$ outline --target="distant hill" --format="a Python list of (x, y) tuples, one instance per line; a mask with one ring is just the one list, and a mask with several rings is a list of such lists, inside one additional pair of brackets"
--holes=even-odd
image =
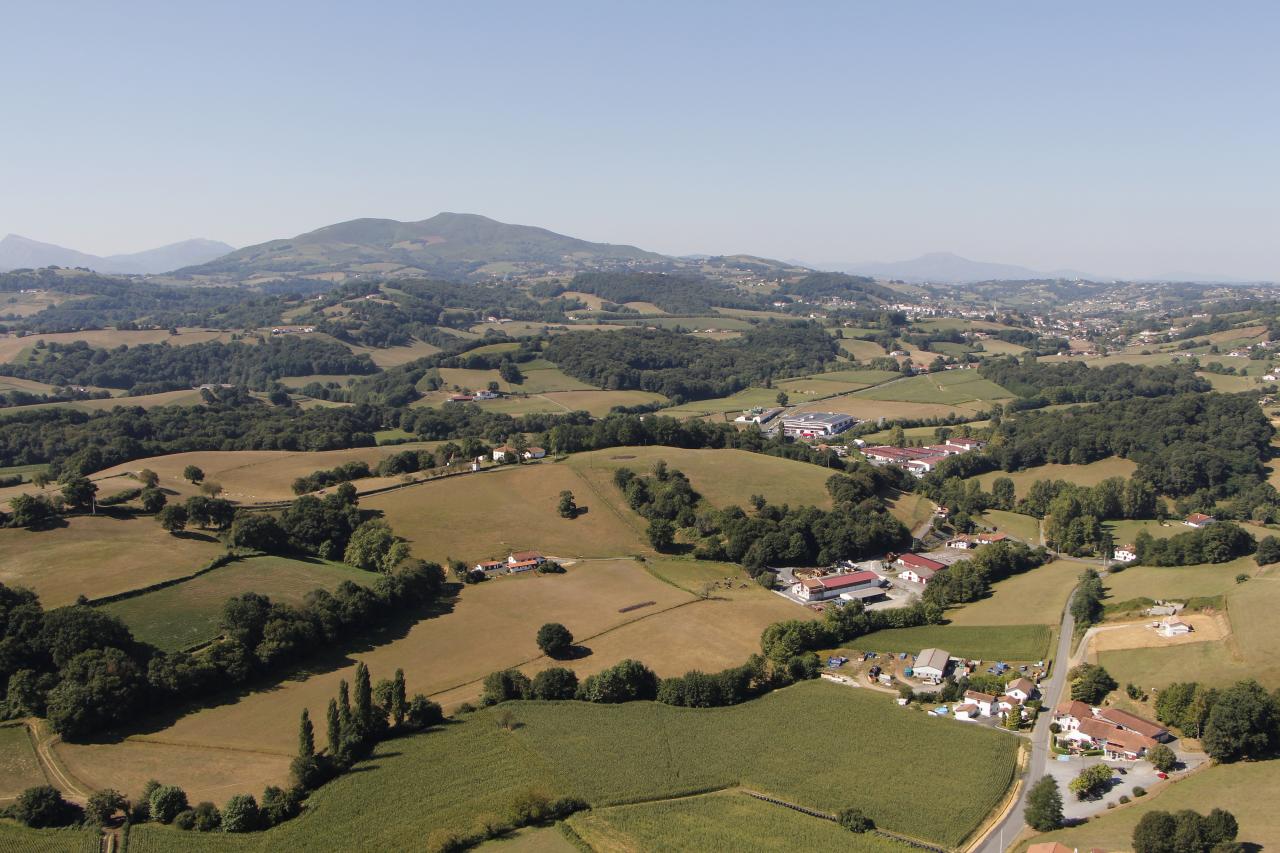
[(1089, 274), (1074, 270), (1038, 271), (1015, 265), (970, 260), (951, 253), (939, 252), (926, 254), (911, 260), (884, 263), (874, 262), (821, 264), (817, 266), (849, 273), (871, 276), (881, 279), (896, 279), (913, 282), (958, 283), (1003, 280), (1066, 279), (1092, 279)]
[(0, 271), (51, 266), (72, 267), (84, 267), (104, 273), (156, 274), (195, 264), (204, 263), (234, 250), (233, 246), (212, 240), (192, 239), (136, 253), (111, 255), (105, 257), (88, 254), (53, 244), (40, 242), (11, 233), (0, 241)]
[(627, 245), (595, 243), (561, 235), (542, 228), (502, 223), (478, 214), (442, 213), (417, 223), (367, 218), (331, 225), (288, 239), (275, 240), (237, 250), (213, 261), (178, 271), (181, 275), (240, 280), (303, 276), (322, 276), (338, 279), (360, 275), (399, 276), (426, 274), (453, 278), (529, 270), (538, 267), (561, 271), (669, 261), (664, 256)]

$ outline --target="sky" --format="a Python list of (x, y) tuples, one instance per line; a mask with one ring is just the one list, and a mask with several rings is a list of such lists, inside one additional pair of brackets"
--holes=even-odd
[(1280, 280), (1280, 6), (1274, 2), (803, 2), (390, 2), (120, 3), (7, 0), (0, 7), (6, 38), (0, 57), (0, 234), (11, 232), (97, 254), (136, 251), (195, 236), (247, 245), (362, 216), (418, 220), (442, 211), (470, 212), (599, 241), (630, 243), (663, 253), (745, 253), (817, 263), (900, 260), (936, 250), (1045, 270), (1071, 267), (1113, 277), (1199, 274)]

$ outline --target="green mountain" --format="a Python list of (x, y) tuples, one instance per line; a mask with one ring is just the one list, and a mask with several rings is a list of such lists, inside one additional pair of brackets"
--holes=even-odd
[(474, 214), (443, 213), (417, 223), (367, 218), (331, 225), (289, 239), (275, 240), (234, 251), (211, 262), (178, 270), (179, 277), (246, 281), (273, 278), (319, 276), (335, 280), (364, 276), (440, 276), (454, 278), (548, 271), (572, 273), (586, 269), (618, 268), (667, 263), (666, 257), (631, 246), (595, 243), (561, 235), (542, 228), (508, 224)]

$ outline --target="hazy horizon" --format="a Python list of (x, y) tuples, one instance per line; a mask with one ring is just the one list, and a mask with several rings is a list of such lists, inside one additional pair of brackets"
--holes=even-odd
[(1150, 277), (1177, 271), (1246, 279), (1280, 279), (1280, 170), (1276, 166), (1279, 7), (1256, 2), (1216, 9), (1188, 4), (1075, 4), (1061, 9), (1001, 2), (979, 8), (822, 4), (786, 11), (769, 4), (650, 4), (632, 9), (563, 2), (547, 9), (507, 3), (464, 8), (392, 2), (362, 9), (290, 3), (187, 8), (141, 2), (125, 8), (78, 4), (7, 9), (11, 43), (0, 63), (7, 80), (0, 231), (99, 255), (130, 253), (197, 237), (244, 246), (363, 216), (419, 221), (442, 211), (475, 213), (600, 242), (628, 243), (667, 254), (747, 253), (819, 264), (902, 260), (937, 251), (1044, 271), (1072, 268), (1107, 276)]

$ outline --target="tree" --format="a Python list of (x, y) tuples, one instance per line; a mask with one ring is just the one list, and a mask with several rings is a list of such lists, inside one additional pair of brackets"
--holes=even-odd
[(578, 509), (572, 491), (564, 490), (559, 494), (558, 513), (563, 518), (572, 519), (577, 517)]
[(669, 552), (673, 548), (675, 537), (675, 528), (671, 521), (661, 518), (651, 518), (647, 528), (647, 536), (652, 546), (659, 552)]
[(780, 390), (776, 396), (775, 400), (779, 406), (786, 407), (789, 402), (789, 397), (785, 390)]
[(538, 630), (536, 638), (539, 648), (550, 657), (557, 658), (563, 655), (573, 646), (573, 636), (567, 628), (559, 623), (546, 623)]
[(1215, 761), (1228, 762), (1243, 758), (1256, 758), (1267, 754), (1277, 742), (1277, 728), (1280, 724), (1275, 702), (1256, 681), (1247, 680), (1221, 692), (1209, 713), (1202, 740), (1205, 750)]
[(128, 812), (128, 801), (117, 791), (109, 788), (96, 791), (89, 797), (85, 809), (85, 815), (87, 820), (97, 826), (102, 827), (111, 823), (117, 812)]
[(533, 678), (530, 692), (531, 698), (545, 700), (560, 700), (573, 699), (576, 694), (578, 686), (578, 678), (572, 670), (562, 667), (552, 667), (541, 671)]
[(354, 684), (354, 700), (352, 710), (352, 716), (355, 730), (362, 741), (367, 741), (375, 731), (375, 724), (372, 697), (371, 677), (368, 668), (362, 661), (356, 664)]
[(309, 711), (304, 708), (301, 713), (299, 729), (299, 742), (298, 757), (309, 758), (315, 756), (315, 746), (314, 729), (309, 716)]
[(188, 518), (187, 510), (182, 505), (165, 505), (155, 516), (158, 523), (167, 531), (175, 534), (185, 529)]
[(379, 519), (372, 519), (363, 523), (352, 533), (344, 554), (343, 560), (349, 565), (369, 571), (389, 572), (402, 560), (407, 556), (407, 546), (398, 540), (385, 520)]
[(330, 699), (327, 709), (326, 722), (327, 754), (334, 757), (341, 748), (341, 718), (336, 700)]
[(161, 785), (152, 792), (149, 799), (149, 807), (151, 819), (164, 824), (171, 823), (176, 816), (189, 808), (187, 796), (184, 790), (176, 786), (166, 785)]
[(192, 464), (185, 467), (182, 473), (183, 478), (194, 484), (198, 484), (203, 480), (205, 475), (202, 469)]
[(1029, 790), (1025, 815), (1026, 823), (1039, 832), (1046, 832), (1061, 827), (1063, 822), (1063, 800), (1056, 781), (1052, 776), (1044, 776)]
[(1070, 681), (1070, 692), (1072, 700), (1082, 701), (1092, 705), (1097, 705), (1113, 690), (1117, 688), (1118, 684), (1103, 667), (1095, 664), (1082, 664), (1072, 669), (1068, 674)]
[(851, 832), (861, 834), (874, 829), (874, 822), (858, 808), (850, 807), (841, 810), (838, 814), (837, 820), (841, 827)]
[(1273, 536), (1267, 536), (1258, 541), (1257, 550), (1254, 556), (1256, 564), (1260, 566), (1280, 562), (1280, 538)]
[(528, 677), (518, 670), (508, 669), (491, 673), (483, 680), (482, 705), (493, 705), (510, 700), (528, 698), (531, 686)]
[(1081, 800), (1095, 799), (1101, 795), (1109, 784), (1112, 777), (1112, 771), (1110, 767), (1104, 764), (1094, 764), (1081, 771), (1069, 784), (1069, 789)]
[(141, 484), (146, 488), (154, 488), (158, 485), (159, 479), (158, 475), (153, 470), (144, 468), (137, 472), (136, 477)]
[(67, 505), (78, 508), (87, 508), (91, 506), (98, 490), (97, 486), (84, 476), (71, 477), (63, 483), (61, 492)]
[(1015, 485), (1011, 478), (1005, 477), (998, 477), (992, 483), (992, 498), (997, 508), (1005, 510), (1012, 510), (1016, 500)]
[(143, 489), (140, 494), (140, 500), (143, 511), (149, 514), (156, 514), (167, 504), (167, 496), (159, 488), (149, 487)]
[(201, 484), (200, 489), (202, 494), (209, 497), (215, 497), (220, 494), (224, 490), (220, 484), (213, 481), (206, 481)]
[(57, 789), (49, 785), (42, 785), (28, 788), (21, 793), (12, 809), (13, 818), (30, 827), (41, 828), (67, 826), (77, 822), (80, 818), (80, 809), (65, 800)]
[(191, 811), (192, 829), (201, 832), (210, 832), (219, 829), (222, 824), (222, 815), (214, 803), (207, 801), (201, 801)]
[(1134, 853), (1174, 853), (1173, 839), (1177, 830), (1177, 824), (1173, 816), (1167, 812), (1159, 811), (1152, 811), (1143, 815), (1136, 824), (1131, 837)]
[(402, 725), (408, 711), (408, 703), (406, 693), (406, 682), (403, 669), (397, 668), (393, 679), (391, 695), (387, 710), (393, 721), (394, 725), (398, 727)]
[(222, 811), (222, 828), (224, 832), (250, 832), (260, 827), (260, 815), (258, 805), (255, 798), (249, 794), (239, 794), (230, 798)]
[(38, 529), (49, 525), (57, 516), (57, 512), (52, 504), (45, 496), (16, 495), (9, 504), (12, 511), (10, 524), (14, 527), (22, 527), (32, 529)]
[(1147, 751), (1146, 755), (1147, 759), (1158, 771), (1167, 773), (1173, 770), (1177, 763), (1177, 757), (1173, 750), (1165, 744), (1159, 743)]
[(443, 711), (440, 705), (421, 694), (415, 694), (408, 704), (406, 715), (406, 722), (409, 727), (419, 730), (438, 724), (444, 721)]

